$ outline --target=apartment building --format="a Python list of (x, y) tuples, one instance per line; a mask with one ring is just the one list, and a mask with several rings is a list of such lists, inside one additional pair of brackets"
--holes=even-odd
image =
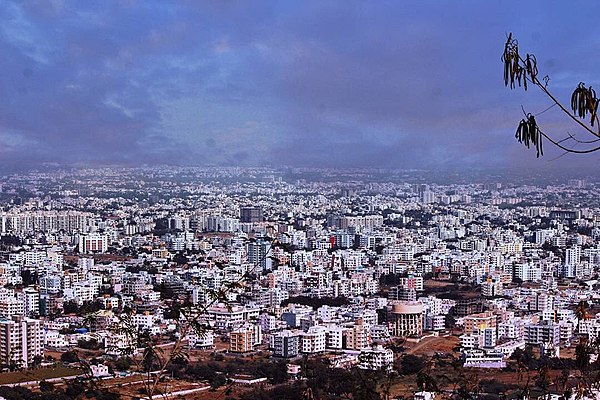
[(36, 319), (25, 318), (21, 316), (14, 316), (10, 319), (0, 319), (0, 362), (7, 365), (15, 365), (22, 368), (27, 368), (33, 365), (36, 357), (43, 357), (44, 341), (44, 336), (41, 321)]

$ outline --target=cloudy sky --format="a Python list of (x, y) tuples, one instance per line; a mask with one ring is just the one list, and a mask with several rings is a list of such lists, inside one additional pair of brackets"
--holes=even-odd
[[(541, 75), (551, 75), (550, 87), (564, 100), (579, 81), (600, 86), (600, 31), (596, 28), (600, 2), (506, 1), (191, 1), (0, 1), (0, 164), (23, 164), (49, 161), (71, 163), (169, 163), (203, 165), (261, 165), (409, 167), (558, 167), (576, 165), (597, 165), (600, 155), (568, 156), (552, 161), (560, 153), (549, 151), (542, 161), (513, 140), (522, 105), (536, 114), (551, 104), (533, 91), (524, 94), (504, 88), (500, 58), (507, 32), (514, 32), (523, 50), (537, 54)], [(537, 118), (552, 132), (581, 134), (552, 109)]]

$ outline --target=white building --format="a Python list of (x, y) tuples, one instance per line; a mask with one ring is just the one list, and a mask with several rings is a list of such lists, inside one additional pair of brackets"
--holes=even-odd
[(39, 316), (39, 312), (40, 300), (39, 292), (33, 288), (29, 287), (23, 289), (21, 293), (18, 294), (22, 297), (24, 305), (24, 316), (36, 318), (35, 317)]
[(93, 377), (101, 377), (110, 376), (109, 370), (108, 366), (107, 366), (103, 364), (92, 365), (94, 364), (90, 365), (90, 370), (91, 372)]
[(25, 312), (25, 308), (24, 301), (15, 297), (8, 297), (0, 302), (0, 315), (6, 318), (10, 318), (14, 316), (24, 316)]
[(79, 235), (78, 246), (79, 252), (83, 254), (94, 253), (105, 253), (108, 248), (108, 235), (94, 233), (86, 234)]
[(314, 326), (309, 328), (308, 332), (303, 333), (301, 336), (301, 352), (311, 354), (325, 351), (326, 347), (326, 331), (324, 327), (320, 326)]
[(495, 351), (486, 352), (486, 351), (479, 349), (474, 349), (470, 350), (463, 351), (464, 361), (463, 367), (484, 368), (502, 368), (506, 367), (506, 357), (503, 353)]
[(68, 343), (66, 339), (65, 335), (56, 330), (47, 330), (44, 336), (45, 346), (54, 349), (61, 349), (67, 347)]
[(199, 333), (193, 330), (189, 333), (187, 337), (188, 341), (188, 345), (193, 348), (212, 348), (214, 345), (214, 333), (208, 329), (204, 332)]
[(384, 348), (380, 345), (376, 345), (369, 349), (365, 349), (361, 350), (359, 357), (359, 368), (364, 369), (375, 370), (379, 370), (384, 369), (388, 371), (392, 369), (393, 361), (393, 350)]
[(41, 321), (36, 319), (24, 318), (21, 316), (13, 316), (13, 319), (4, 319), (0, 320), (0, 362), (9, 365), (13, 364), (23, 368), (31, 367), (36, 357), (43, 357), (44, 341), (43, 331)]

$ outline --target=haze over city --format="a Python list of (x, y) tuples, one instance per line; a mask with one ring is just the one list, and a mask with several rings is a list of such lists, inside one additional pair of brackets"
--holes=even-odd
[[(537, 54), (541, 75), (551, 75), (550, 87), (565, 101), (579, 80), (594, 85), (597, 81), (598, 61), (586, 55), (598, 53), (600, 43), (595, 20), (600, 5), (593, 2), (441, 2), (437, 1), (369, 2), (189, 2), (135, 1), (87, 2), (51, 1), (22, 2), (5, 1), (0, 4), (0, 167), (10, 167), (52, 162), (83, 165), (114, 164), (245, 165), (414, 168), (500, 168), (513, 167), (558, 168), (594, 165), (598, 156), (569, 156), (551, 161), (561, 153), (548, 149), (546, 158), (539, 160), (514, 140), (515, 127), (522, 116), (521, 105), (537, 114), (551, 103), (533, 90), (525, 94), (504, 89), (500, 57), (507, 33), (514, 32), (524, 50)], [(548, 128), (560, 134), (571, 128), (553, 110), (543, 115)]]

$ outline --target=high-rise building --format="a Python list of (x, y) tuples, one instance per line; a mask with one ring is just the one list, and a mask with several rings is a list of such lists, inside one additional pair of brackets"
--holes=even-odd
[(262, 207), (258, 206), (241, 206), (240, 209), (240, 222), (244, 223), (248, 223), (263, 222), (264, 220)]
[(108, 249), (108, 236), (103, 234), (91, 233), (93, 234), (79, 235), (79, 253), (105, 253)]
[(412, 301), (416, 301), (417, 295), (416, 289), (408, 287), (398, 286), (394, 286), (389, 289), (388, 295), (388, 299), (393, 300)]
[(574, 246), (566, 250), (566, 257), (565, 263), (571, 265), (578, 265), (581, 261), (581, 247), (577, 246)]
[(370, 348), (362, 349), (358, 358), (359, 362), (358, 368), (377, 371), (383, 369), (391, 372), (394, 358), (394, 354), (391, 349), (387, 349), (378, 344)]
[(570, 278), (579, 277), (581, 269), (581, 247), (576, 245), (570, 248), (566, 249), (565, 262), (562, 275), (565, 277)]
[(436, 196), (434, 192), (432, 191), (426, 190), (428, 191), (424, 191), (421, 196), (421, 200), (422, 204), (430, 204), (436, 202)]
[(261, 331), (259, 326), (245, 325), (231, 332), (230, 335), (229, 351), (235, 353), (243, 353), (252, 351), (254, 346), (260, 343), (262, 339)]
[(13, 316), (12, 319), (0, 319), (0, 363), (8, 365), (15, 365), (23, 368), (27, 368), (33, 365), (36, 357), (43, 357), (44, 336), (41, 321), (36, 319), (24, 318), (21, 316)]
[(285, 358), (297, 356), (299, 354), (300, 340), (300, 336), (298, 333), (287, 330), (284, 330), (273, 335), (272, 339), (273, 343), (272, 347), (273, 349), (273, 355), (276, 357), (285, 357)]
[(525, 340), (526, 344), (533, 346), (548, 343), (554, 345), (558, 345), (560, 341), (560, 326), (551, 322), (546, 321), (543, 323), (528, 325), (525, 328)]
[(481, 330), (488, 327), (495, 328), (497, 323), (497, 317), (493, 312), (487, 311), (487, 312), (470, 315), (464, 318), (464, 332), (467, 334), (471, 334), (477, 329)]
[(272, 259), (268, 255), (272, 245), (268, 242), (260, 239), (255, 242), (249, 243), (247, 247), (248, 253), (248, 262), (252, 264), (253, 268), (256, 272), (261, 273), (264, 271), (272, 269)]
[(482, 291), (482, 295), (485, 297), (492, 297), (501, 296), (503, 293), (503, 284), (500, 278), (496, 276), (492, 277), (488, 277), (484, 283), (483, 281), (481, 285)]
[(61, 278), (56, 275), (42, 275), (39, 280), (40, 284), (40, 289), (42, 293), (52, 293), (56, 294), (60, 291), (62, 287)]
[(40, 306), (40, 296), (39, 292), (35, 289), (31, 287), (26, 287), (20, 294), (24, 304), (24, 315), (28, 317), (32, 317), (34, 318), (39, 316)]
[[(586, 181), (582, 179), (569, 179), (568, 181), (568, 185), (573, 188), (580, 189), (584, 189), (586, 186)], [(1, 185), (0, 187), (1, 189)]]
[(19, 299), (13, 296), (10, 296), (0, 301), (0, 316), (7, 318), (10, 318), (14, 316), (23, 316), (25, 312), (24, 310), (25, 308), (23, 299)]

